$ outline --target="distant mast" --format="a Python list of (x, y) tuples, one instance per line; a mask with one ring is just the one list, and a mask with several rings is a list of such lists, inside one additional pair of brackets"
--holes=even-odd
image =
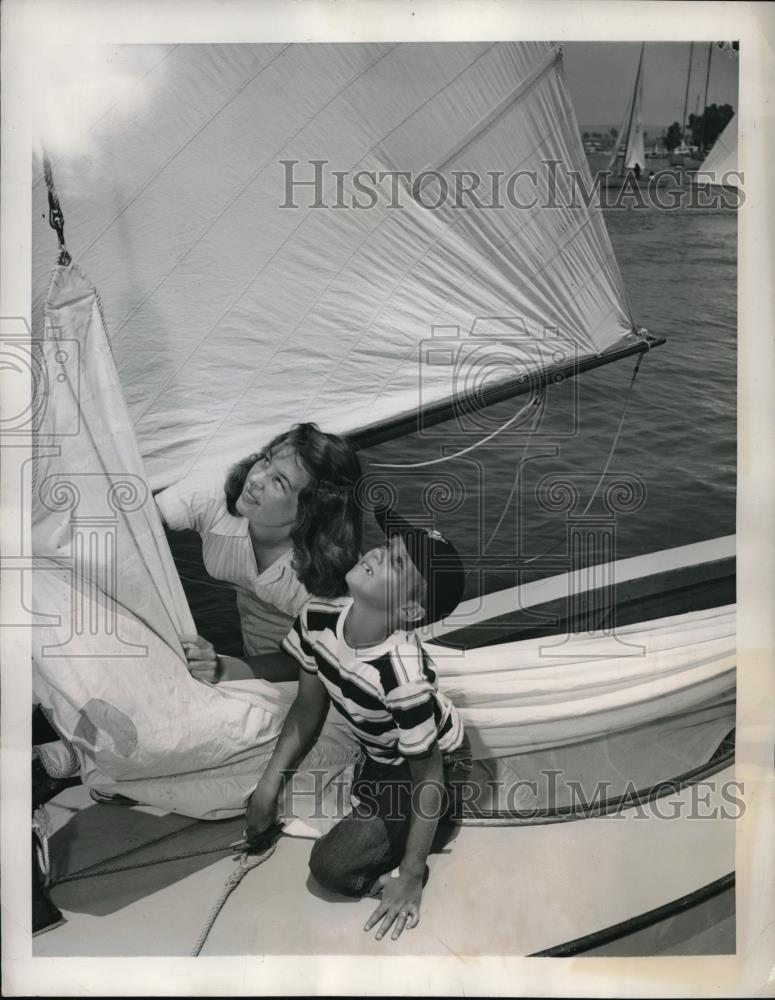
[(712, 55), (713, 46), (713, 42), (708, 42), (708, 51), (705, 86), (702, 112), (703, 116), (703, 127), (701, 130), (701, 140), (704, 151), (708, 152), (704, 139), (706, 133), (704, 125), (706, 112), (708, 107), (708, 94)]
[(689, 59), (685, 95), (682, 123), (682, 130), (681, 137), (682, 145), (687, 146), (686, 136), (688, 103), (690, 83), (692, 67), (693, 51), (693, 42), (690, 42)]
[(645, 43), (642, 43), (632, 97), (625, 115), (624, 123), (620, 129), (608, 167), (615, 177), (620, 177), (637, 166), (641, 171), (645, 169), (645, 154), (643, 138), (642, 109), (643, 74), (643, 63)]

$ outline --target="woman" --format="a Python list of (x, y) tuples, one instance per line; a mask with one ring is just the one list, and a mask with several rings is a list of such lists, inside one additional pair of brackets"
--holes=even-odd
[[(361, 544), (361, 519), (354, 491), (362, 469), (354, 447), (341, 437), (323, 432), (313, 423), (301, 423), (273, 439), (261, 452), (249, 456), (231, 468), (224, 483), (186, 480), (162, 492), (155, 498), (166, 525), (173, 530), (194, 528), (202, 537), (204, 566), (211, 577), (231, 583), (236, 591), (245, 654), (250, 657), (276, 651), (309, 596), (334, 597), (346, 593), (345, 575), (359, 556)], [(232, 658), (217, 657), (211, 644), (199, 636), (182, 637), (192, 674), (207, 681), (223, 679), (223, 668)], [(279, 657), (276, 674), (269, 673), (271, 660), (263, 659), (267, 680), (294, 679), (299, 671), (289, 658)]]

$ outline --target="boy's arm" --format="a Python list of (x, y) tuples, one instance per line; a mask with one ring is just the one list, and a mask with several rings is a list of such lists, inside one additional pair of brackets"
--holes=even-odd
[(426, 862), (443, 808), (443, 766), (439, 745), (435, 742), (430, 752), (422, 758), (407, 758), (412, 778), (412, 808), (410, 813), (407, 843), (399, 868), (399, 875), (394, 879), (389, 873), (377, 881), (382, 891), (381, 902), (363, 929), (369, 931), (382, 919), (376, 938), (381, 939), (395, 921), (392, 939), (398, 938), (406, 926), (413, 929), (419, 921), (420, 903)]
[(274, 823), (277, 799), (283, 784), (284, 774), (294, 768), (313, 744), (325, 718), (329, 701), (327, 692), (317, 675), (302, 669), (299, 673), (299, 688), (296, 698), (287, 715), (276, 747), (260, 781), (249, 799), (246, 816), (246, 836), (248, 841), (254, 840)]

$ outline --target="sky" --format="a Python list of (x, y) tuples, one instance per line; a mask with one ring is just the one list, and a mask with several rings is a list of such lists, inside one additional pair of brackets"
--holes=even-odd
[[(619, 125), (624, 115), (634, 84), (641, 43), (599, 42), (564, 42), (562, 46), (566, 76), (580, 125)], [(689, 59), (689, 42), (650, 42), (645, 45), (644, 61), (643, 126), (666, 126), (682, 117)], [(737, 111), (739, 56), (729, 56), (714, 45), (707, 103), (730, 104)], [(704, 94), (708, 49), (706, 41), (694, 43), (688, 112), (695, 112), (698, 96), (701, 106)]]

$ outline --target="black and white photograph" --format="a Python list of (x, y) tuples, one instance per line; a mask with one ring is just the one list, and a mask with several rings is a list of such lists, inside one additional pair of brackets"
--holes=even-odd
[[(3, 181), (2, 450), (4, 922), (8, 996), (76, 989), (82, 995), (237, 993), (559, 995), (765, 995), (772, 958), (772, 386), (772, 310), (762, 153), (772, 75), (773, 5), (695, 4), (608, 4), (490, 5), (420, 4), (191, 4), (190, 22), (178, 4), (14, 3), (4, 3)], [(168, 960), (190, 959), (183, 982), (165, 979)], [(502, 964), (532, 958), (532, 980)]]

